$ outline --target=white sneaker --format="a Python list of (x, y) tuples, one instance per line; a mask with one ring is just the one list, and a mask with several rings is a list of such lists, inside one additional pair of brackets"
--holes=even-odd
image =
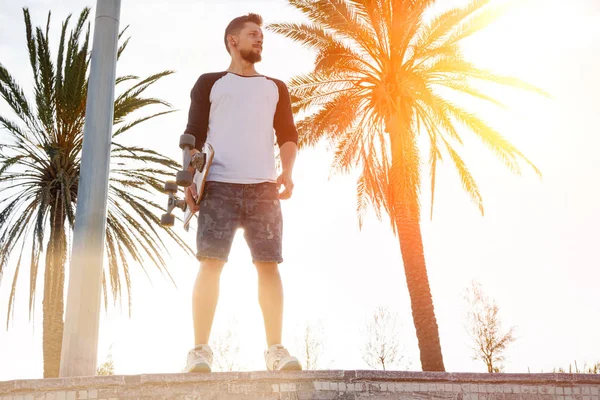
[(265, 357), (266, 365), (268, 370), (301, 370), (302, 368), (300, 363), (296, 357), (290, 356), (289, 352), (284, 346), (280, 345), (274, 345), (268, 348), (265, 352)]
[(205, 372), (203, 373), (211, 372), (211, 370), (213, 359), (213, 353), (209, 345), (199, 345), (193, 349), (188, 353), (187, 364), (184, 372)]

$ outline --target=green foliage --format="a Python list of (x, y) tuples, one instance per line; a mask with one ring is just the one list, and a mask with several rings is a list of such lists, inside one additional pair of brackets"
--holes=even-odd
[(114, 375), (114, 371), (115, 367), (113, 358), (112, 353), (112, 345), (111, 348), (110, 348), (106, 359), (101, 365), (97, 367), (96, 374), (98, 376), (105, 376)]
[[(14, 299), (18, 273), (25, 255), (29, 255), (30, 285), (29, 308), (31, 318), (34, 306), (40, 258), (51, 244), (54, 226), (65, 233), (72, 232), (77, 196), (90, 59), (90, 8), (85, 8), (69, 31), (70, 16), (63, 22), (57, 56), (53, 58), (49, 44), (50, 12), (45, 30), (32, 28), (29, 10), (23, 9), (30, 65), (33, 73), (33, 103), (0, 61), (0, 95), (13, 111), (14, 116), (0, 115), (0, 137), (2, 148), (0, 155), (0, 249), (0, 276), (5, 272), (12, 257), (17, 260), (9, 302), (8, 322), (14, 310)], [(120, 300), (124, 282), (129, 306), (131, 302), (131, 288), (130, 269), (132, 262), (145, 269), (148, 262), (168, 276), (164, 255), (168, 250), (166, 239), (191, 253), (191, 249), (174, 232), (161, 226), (157, 215), (163, 208), (153, 200), (162, 190), (163, 181), (178, 169), (178, 163), (156, 151), (142, 147), (120, 144), (119, 139), (124, 134), (134, 134), (132, 127), (173, 111), (165, 100), (145, 96), (146, 89), (174, 72), (162, 71), (144, 79), (130, 76), (117, 78), (117, 90), (128, 82), (132, 85), (116, 95), (110, 175), (106, 235), (106, 265), (102, 281), (106, 307), (109, 287), (115, 301)], [(150, 106), (161, 106), (166, 109), (131, 120), (132, 113), (144, 110)], [(120, 44), (119, 58), (127, 45), (128, 39)], [(60, 264), (65, 265), (68, 257), (63, 253)], [(46, 265), (45, 274), (53, 274)], [(66, 238), (70, 245), (69, 233)]]
[(560, 367), (554, 368), (553, 372), (558, 373), (565, 373), (588, 374), (600, 374), (600, 362), (596, 362), (595, 364), (589, 365), (586, 363), (584, 363), (580, 370), (579, 364), (575, 360), (573, 364), (569, 363), (567, 368)]

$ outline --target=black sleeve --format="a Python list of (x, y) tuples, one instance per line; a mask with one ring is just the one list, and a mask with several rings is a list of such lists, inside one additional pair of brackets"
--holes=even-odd
[(279, 93), (279, 100), (276, 108), (273, 125), (276, 133), (277, 142), (280, 147), (287, 142), (298, 143), (298, 134), (295, 125), (291, 105), (290, 94), (284, 82), (278, 80), (276, 81)]
[(184, 133), (193, 135), (196, 139), (195, 146), (196, 149), (202, 149), (207, 137), (208, 124), (210, 108), (210, 98), (209, 100), (210, 91), (208, 83), (205, 75), (201, 75), (191, 91), (191, 102), (188, 117), (187, 125)]

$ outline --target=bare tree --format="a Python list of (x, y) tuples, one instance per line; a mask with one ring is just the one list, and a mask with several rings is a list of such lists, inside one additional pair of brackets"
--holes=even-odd
[(112, 355), (112, 344), (109, 348), (108, 353), (106, 359), (101, 365), (97, 367), (96, 374), (98, 376), (103, 376), (114, 375), (114, 361)]
[(363, 349), (363, 360), (372, 368), (385, 370), (402, 359), (399, 355), (398, 324), (398, 318), (397, 313), (393, 313), (386, 307), (379, 307), (377, 308), (367, 324), (366, 330), (367, 336), (365, 345)]
[(239, 354), (240, 348), (239, 338), (236, 333), (237, 331), (237, 320), (233, 319), (230, 319), (223, 333), (216, 335), (215, 339), (212, 340), (211, 347), (213, 351), (214, 358), (213, 365), (213, 371), (230, 372), (236, 370), (240, 370), (242, 366), (240, 360)]
[(324, 350), (324, 329), (321, 321), (315, 322), (311, 322), (307, 321), (301, 332), (301, 336), (297, 338), (297, 350), (305, 370), (314, 370), (322, 368), (322, 358)]
[(502, 364), (505, 359), (503, 354), (508, 346), (510, 344), (516, 340), (514, 334), (515, 326), (502, 333), (501, 321), (499, 315), (499, 309), (495, 301), (489, 298), (484, 294), (480, 283), (473, 281), (470, 287), (466, 289), (464, 297), (467, 303), (470, 308), (467, 314), (467, 330), (473, 341), (474, 360), (482, 360), (485, 364), (489, 373), (496, 373), (501, 372), (505, 369)]

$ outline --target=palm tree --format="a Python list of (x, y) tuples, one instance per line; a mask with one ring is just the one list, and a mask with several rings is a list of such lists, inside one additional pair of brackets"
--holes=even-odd
[[(38, 26), (33, 32), (29, 11), (23, 8), (29, 54), (34, 80), (34, 105), (30, 103), (23, 91), (4, 66), (0, 63), (0, 94), (20, 121), (16, 122), (0, 115), (3, 136), (0, 155), (0, 206), (0, 278), (12, 259), (16, 264), (9, 300), (7, 326), (14, 311), (14, 303), (17, 280), (25, 257), (29, 256), (29, 317), (33, 316), (40, 258), (44, 255), (43, 334), (44, 377), (58, 377), (63, 330), (64, 283), (73, 226), (80, 167), (89, 65), (89, 8), (85, 8), (67, 39), (70, 16), (63, 22), (56, 63), (52, 60), (49, 42), (50, 12), (45, 30)], [(148, 196), (162, 189), (162, 180), (178, 168), (176, 162), (152, 150), (137, 146), (123, 145), (114, 141), (138, 124), (173, 111), (169, 109), (128, 121), (125, 117), (147, 106), (171, 106), (163, 100), (143, 96), (144, 90), (173, 71), (164, 71), (142, 79), (130, 75), (116, 78), (117, 88), (127, 82), (133, 83), (117, 97), (114, 103), (114, 123), (106, 233), (106, 265), (102, 279), (105, 308), (110, 287), (114, 301), (121, 301), (123, 279), (126, 287), (129, 312), (131, 305), (130, 262), (144, 267), (145, 262), (151, 262), (163, 273), (168, 275), (163, 254), (166, 249), (165, 238), (190, 251), (177, 234), (161, 227), (156, 214), (161, 208)], [(118, 48), (119, 57), (128, 43), (128, 38)]]
[(466, 7), (452, 9), (429, 20), (425, 13), (435, 0), (289, 0), (289, 4), (301, 11), (308, 19), (309, 23), (273, 23), (266, 28), (316, 50), (316, 58), (313, 72), (292, 78), (289, 85), (294, 111), (308, 113), (298, 124), (300, 147), (313, 146), (323, 139), (330, 141), (336, 148), (332, 168), (336, 172), (345, 172), (358, 167), (361, 171), (357, 184), (357, 207), (360, 226), (367, 204), (373, 205), (379, 218), (384, 213), (389, 216), (394, 233), (399, 240), (421, 357), (422, 369), (426, 371), (444, 371), (444, 365), (424, 255), (420, 224), (419, 196), (422, 176), (419, 167), (422, 157), (417, 143), (420, 135), (426, 135), (430, 146), (431, 188), (433, 197), (437, 164), (442, 161), (444, 152), (457, 169), (464, 188), (483, 213), (482, 199), (476, 183), (456, 148), (462, 144), (463, 127), (475, 134), (514, 172), (520, 172), (519, 161), (523, 161), (539, 173), (523, 154), (478, 116), (449, 99), (448, 92), (455, 92), (499, 105), (478, 83), (486, 82), (542, 92), (518, 79), (501, 76), (478, 68), (463, 57), (459, 46), (461, 41), (488, 25), (500, 13), (485, 0), (473, 0)]

